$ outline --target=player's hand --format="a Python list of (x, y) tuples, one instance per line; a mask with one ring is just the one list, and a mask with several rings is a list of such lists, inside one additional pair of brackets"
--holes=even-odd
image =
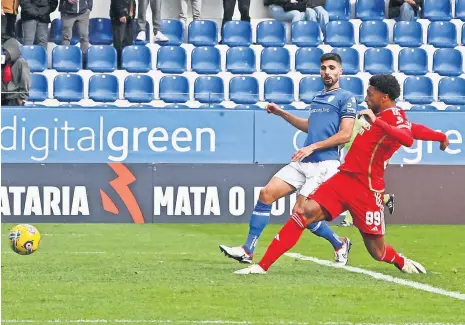
[(442, 142), (440, 142), (440, 150), (445, 151), (449, 144), (450, 143), (448, 138), (446, 136), (446, 140)]
[(313, 145), (309, 145), (309, 146), (301, 148), (301, 149), (294, 153), (294, 154), (291, 159), (293, 161), (301, 161), (305, 158), (312, 154), (315, 150), (315, 149)]
[(280, 116), (283, 111), (277, 104), (273, 103), (269, 103), (266, 107), (266, 109), (269, 114), (272, 114)]
[(359, 114), (365, 118), (368, 123), (373, 124), (376, 120), (377, 119), (375, 115), (371, 109), (363, 109)]

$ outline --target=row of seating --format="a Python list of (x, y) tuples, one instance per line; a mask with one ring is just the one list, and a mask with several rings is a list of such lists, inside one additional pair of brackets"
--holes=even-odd
[[(132, 103), (147, 103), (155, 100), (155, 84), (153, 79), (150, 75), (133, 74), (126, 77), (124, 81), (124, 98)], [(77, 102), (84, 99), (84, 80), (79, 74), (58, 74), (53, 81), (53, 98), (63, 102)], [(177, 75), (165, 75), (159, 81), (159, 99), (167, 103), (185, 103), (191, 99), (189, 82), (186, 77)], [(118, 77), (110, 74), (95, 74), (89, 80), (88, 97), (96, 102), (114, 102), (120, 98)], [(203, 103), (220, 103), (226, 100), (224, 83), (223, 79), (217, 76), (200, 76), (195, 79), (193, 99)], [(254, 104), (260, 101), (258, 79), (248, 76), (236, 76), (229, 81), (229, 100), (239, 104)], [(264, 85), (264, 100), (281, 104), (290, 104), (296, 100), (294, 93), (294, 82), (292, 78), (285, 76), (274, 76), (266, 78)], [(429, 104), (434, 101), (432, 80), (427, 77), (407, 77), (403, 84), (403, 99), (413, 104)], [(465, 105), (465, 78), (444, 77), (438, 83), (438, 99), (448, 105)], [(301, 79), (298, 86), (298, 100), (308, 104), (312, 101), (314, 94), (324, 89), (320, 76), (308, 76)], [(48, 82), (46, 76), (39, 74), (33, 74), (29, 100), (38, 102), (48, 100)], [(358, 104), (364, 101), (364, 85), (362, 79), (355, 77), (341, 77), (340, 82), (341, 88), (351, 91), (357, 99)]]

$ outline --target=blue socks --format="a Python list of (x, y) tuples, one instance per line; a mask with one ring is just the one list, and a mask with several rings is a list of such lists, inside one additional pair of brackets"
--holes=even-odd
[(307, 227), (312, 233), (329, 241), (334, 248), (336, 250), (341, 248), (343, 244), (342, 240), (341, 239), (329, 226), (325, 221), (319, 221), (308, 225)]
[(265, 204), (258, 200), (257, 203), (252, 214), (250, 218), (249, 225), (249, 232), (246, 243), (245, 242), (244, 248), (248, 254), (253, 254), (259, 237), (266, 226), (268, 224), (272, 208), (272, 204)]

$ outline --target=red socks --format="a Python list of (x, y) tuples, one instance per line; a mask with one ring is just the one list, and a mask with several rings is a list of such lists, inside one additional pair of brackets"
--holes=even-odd
[(396, 252), (390, 245), (386, 244), (385, 243), (383, 258), (382, 256), (381, 261), (383, 261), (387, 263), (393, 264), (399, 268), (401, 268), (400, 269), (404, 267), (404, 257), (403, 257)]
[(306, 221), (302, 215), (298, 213), (294, 213), (288, 221), (282, 228), (278, 234), (277, 234), (268, 248), (265, 254), (258, 264), (266, 271), (276, 260), (295, 245), (298, 241), (306, 228)]

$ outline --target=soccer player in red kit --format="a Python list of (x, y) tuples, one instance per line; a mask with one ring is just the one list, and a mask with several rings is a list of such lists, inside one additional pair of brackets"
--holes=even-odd
[(396, 78), (391, 75), (375, 75), (370, 78), (367, 93), (365, 100), (369, 108), (359, 112), (369, 123), (361, 128), (338, 173), (323, 183), (293, 215), (276, 236), (260, 262), (235, 272), (237, 274), (264, 274), (277, 259), (296, 244), (308, 224), (314, 222), (324, 220), (332, 220), (348, 209), (353, 216), (354, 224), (359, 230), (365, 243), (366, 249), (375, 260), (393, 264), (400, 270), (406, 273), (426, 273), (425, 268), (419, 263), (400, 255), (389, 245), (384, 242), (384, 235), (385, 231), (383, 198), (384, 190), (384, 164), (402, 145), (409, 147), (413, 145), (414, 138), (428, 140), (439, 141), (441, 150), (445, 150), (449, 142), (445, 134), (434, 131), (422, 125), (409, 122), (406, 118), (404, 111), (395, 106), (395, 99), (400, 96), (400, 86)]

